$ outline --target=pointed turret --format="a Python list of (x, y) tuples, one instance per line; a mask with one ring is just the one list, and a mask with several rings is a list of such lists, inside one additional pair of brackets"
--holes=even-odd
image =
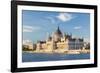
[(55, 34), (60, 35), (62, 35), (62, 33), (59, 27), (59, 25), (55, 33)]
[(59, 27), (60, 26), (58, 26), (56, 31), (53, 33), (53, 37), (54, 41), (60, 41), (61, 39), (61, 37), (63, 37), (62, 33)]

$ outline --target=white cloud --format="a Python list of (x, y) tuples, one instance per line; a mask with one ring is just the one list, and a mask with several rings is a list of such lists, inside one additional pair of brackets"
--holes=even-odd
[(24, 28), (23, 31), (24, 32), (33, 32), (31, 31), (33, 30), (29, 29)]
[(64, 22), (69, 21), (73, 18), (71, 14), (67, 13), (61, 13), (57, 16), (56, 16), (58, 19)]
[(23, 27), (25, 28), (32, 29), (33, 27), (32, 26), (24, 25)]
[(34, 32), (41, 29), (39, 28), (41, 27), (36, 26), (32, 26), (24, 25), (23, 28), (23, 32)]
[(78, 30), (82, 28), (81, 26), (78, 26), (74, 27), (74, 29)]

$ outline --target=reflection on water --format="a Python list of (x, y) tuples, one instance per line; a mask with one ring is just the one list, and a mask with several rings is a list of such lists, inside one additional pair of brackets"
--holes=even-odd
[(60, 54), (54, 53), (56, 54), (51, 54), (37, 53), (31, 53), (23, 52), (22, 55), (22, 62), (33, 62), (46, 61), (52, 61), (65, 60), (72, 60), (85, 59), (90, 59), (90, 54), (89, 53), (87, 54)]

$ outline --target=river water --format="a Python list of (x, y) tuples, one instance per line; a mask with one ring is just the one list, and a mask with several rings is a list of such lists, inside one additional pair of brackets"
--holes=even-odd
[(23, 52), (22, 55), (22, 62), (35, 62), (48, 61), (53, 61), (66, 60), (75, 60), (86, 59), (90, 59), (90, 54), (89, 53), (87, 54), (56, 54), (58, 53), (52, 54), (38, 53), (33, 53)]

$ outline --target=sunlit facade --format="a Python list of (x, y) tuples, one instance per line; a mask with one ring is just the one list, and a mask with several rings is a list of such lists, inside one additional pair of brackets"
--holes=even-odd
[(70, 50), (77, 50), (81, 49), (79, 50), (83, 49), (84, 43), (84, 42), (83, 38), (72, 38), (72, 37), (71, 33), (70, 35), (65, 33), (62, 33), (59, 27), (58, 27), (55, 32), (54, 31), (51, 35), (49, 34), (47, 35), (47, 39), (44, 41), (38, 41), (36, 45), (36, 48), (32, 48), (35, 49), (37, 51), (43, 51), (50, 52), (61, 51), (59, 52), (63, 51), (62, 52)]

